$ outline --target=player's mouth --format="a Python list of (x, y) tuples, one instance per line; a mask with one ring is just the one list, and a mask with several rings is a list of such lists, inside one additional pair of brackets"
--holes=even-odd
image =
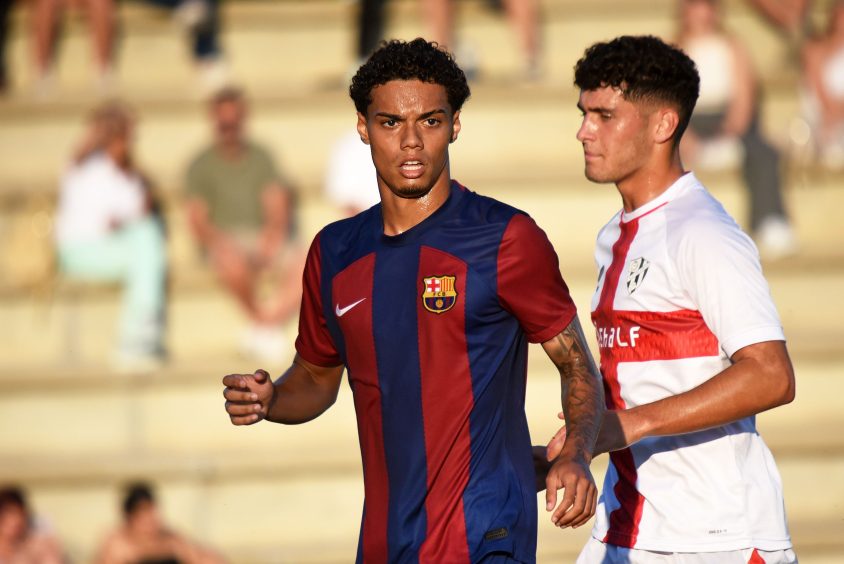
[(424, 166), (422, 162), (418, 160), (409, 160), (401, 162), (399, 169), (402, 176), (408, 179), (415, 179), (421, 177), (424, 172)]

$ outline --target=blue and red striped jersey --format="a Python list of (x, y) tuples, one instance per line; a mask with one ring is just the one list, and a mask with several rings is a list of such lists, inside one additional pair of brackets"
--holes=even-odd
[(424, 221), (398, 236), (384, 235), (380, 204), (354, 217), (326, 226), (314, 240), (306, 264), (297, 351), (305, 360), (321, 366), (345, 365), (354, 398), (363, 464), (365, 499), (357, 562), (403, 562), (459, 563), (476, 562), (491, 552), (504, 552), (523, 562), (535, 562), (537, 509), (530, 441), (524, 407), (528, 342), (544, 342), (561, 332), (575, 317), (575, 307), (559, 271), (558, 259), (544, 232), (525, 213), (453, 183), (447, 201)]

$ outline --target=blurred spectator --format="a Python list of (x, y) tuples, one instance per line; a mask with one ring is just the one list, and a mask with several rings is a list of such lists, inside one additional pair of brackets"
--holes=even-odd
[[(304, 252), (295, 237), (295, 194), (281, 176), (269, 152), (247, 138), (244, 132), (248, 106), (240, 89), (229, 87), (219, 92), (210, 102), (210, 116), (214, 129), (214, 142), (192, 161), (187, 174), (187, 210), (189, 223), (202, 251), (226, 289), (234, 296), (250, 319), (251, 325), (242, 341), (242, 353), (269, 361), (280, 361), (287, 351), (280, 325), (297, 314), (301, 295), (301, 278), (304, 261)], [(260, 281), (273, 273), (277, 279), (275, 295), (269, 302), (259, 299)]]
[[(538, 80), (541, 75), (541, 60), (539, 28), (539, 0), (490, 0), (489, 4), (494, 9), (504, 9), (508, 19), (517, 33), (523, 59), (523, 77), (528, 80)], [(468, 76), (476, 72), (476, 64), (473, 55), (465, 50), (454, 37), (455, 23), (455, 2), (451, 0), (423, 0), (423, 7), (429, 31), (429, 39), (454, 52)]]
[(220, 556), (168, 528), (160, 515), (151, 487), (142, 482), (128, 487), (123, 503), (123, 524), (106, 538), (99, 550), (96, 562), (103, 564), (216, 564), (224, 561)]
[(8, 64), (6, 50), (9, 37), (9, 20), (11, 10), (14, 0), (0, 0), (0, 95), (3, 95), (7, 90), (9, 86)]
[(352, 130), (337, 140), (333, 147), (326, 172), (325, 187), (327, 199), (349, 217), (361, 212), (380, 202), (375, 168), (373, 164), (369, 146), (363, 143), (357, 130)]
[(164, 357), (164, 334), (166, 254), (163, 226), (152, 197), (150, 185), (137, 168), (132, 157), (134, 117), (125, 105), (113, 102), (102, 105), (93, 112), (84, 141), (62, 179), (56, 222), (56, 238), (60, 271), (69, 278), (87, 281), (119, 281), (124, 287), (119, 349), (115, 359), (121, 369), (144, 369), (156, 367)]
[(751, 5), (769, 21), (777, 29), (798, 44), (809, 34), (809, 21), (808, 14), (813, 0), (750, 0)]
[(14, 486), (0, 488), (0, 562), (7, 564), (56, 564), (64, 562), (62, 550), (56, 538), (46, 530), (44, 526), (38, 524), (31, 514), (21, 489)]
[(723, 30), (720, 0), (680, 0), (680, 45), (696, 63), (700, 76), (700, 96), (682, 145), (684, 159), (692, 162), (699, 168), (722, 168), (730, 165), (736, 154), (740, 154), (743, 178), (749, 193), (750, 226), (761, 252), (768, 258), (774, 259), (796, 252), (796, 241), (784, 209), (779, 155), (776, 149), (764, 139), (760, 130), (757, 85), (749, 55), (742, 44)]
[(364, 62), (375, 49), (383, 37), (386, 0), (359, 0), (360, 5), (358, 15), (358, 37), (357, 50), (358, 64), (355, 68)]
[(147, 3), (172, 10), (176, 21), (186, 29), (191, 36), (193, 57), (198, 69), (203, 89), (207, 92), (212, 92), (224, 86), (229, 80), (229, 71), (223, 57), (219, 39), (220, 35), (220, 0), (142, 0)]
[(93, 42), (93, 48), (98, 77), (98, 88), (102, 94), (112, 90), (113, 75), (112, 64), (115, 23), (115, 6), (113, 0), (31, 0), (33, 13), (32, 18), (35, 62), (37, 75), (36, 94), (47, 95), (52, 88), (53, 76), (53, 65), (55, 60), (60, 16), (64, 8), (84, 6)]
[(826, 32), (816, 39), (807, 43), (803, 50), (805, 99), (806, 112), (821, 161), (825, 166), (834, 169), (844, 169), (844, 0), (837, 0), (832, 4)]

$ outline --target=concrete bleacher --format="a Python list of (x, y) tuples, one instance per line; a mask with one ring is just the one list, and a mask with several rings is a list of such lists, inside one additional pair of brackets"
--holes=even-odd
[[(107, 365), (120, 296), (112, 291), (46, 296), (39, 285), (50, 272), (49, 229), (57, 179), (93, 100), (84, 25), (74, 18), (67, 27), (54, 95), (41, 101), (31, 98), (23, 11), (16, 12), (11, 48), (14, 89), (0, 104), (0, 479), (26, 486), (39, 513), (49, 518), (76, 561), (89, 561), (97, 541), (117, 517), (118, 488), (129, 479), (148, 478), (158, 485), (165, 512), (175, 526), (222, 550), (234, 562), (350, 562), (355, 550), (362, 498), (359, 456), (350, 390), (344, 385), (337, 405), (316, 421), (291, 429), (265, 424), (246, 429), (232, 427), (223, 413), (222, 375), (256, 368), (236, 354), (237, 335), (245, 320), (198, 262), (179, 209), (184, 164), (203, 142), (208, 130), (183, 36), (164, 14), (129, 1), (121, 4), (123, 27), (118, 69), (120, 92), (139, 110), (138, 157), (164, 194), (171, 235), (173, 278), (169, 341), (172, 360), (160, 373), (117, 375)], [(580, 312), (587, 312), (595, 275), (590, 254), (596, 231), (619, 205), (614, 187), (592, 185), (583, 178), (580, 149), (574, 137), (579, 118), (569, 70), (587, 44), (620, 33), (671, 34), (673, 3), (668, 0), (543, 0), (547, 75), (539, 84), (519, 85), (513, 36), (501, 17), (485, 9), (482, 0), (461, 3), (460, 34), (480, 55), (481, 73), (462, 115), (463, 132), (452, 150), (454, 176), (475, 190), (501, 198), (528, 211), (549, 234)], [(844, 203), (844, 177), (791, 161), (786, 198), (802, 245), (799, 255), (764, 265), (787, 332), (798, 376), (798, 401), (759, 418), (761, 432), (778, 458), (795, 545), (803, 563), (838, 563), (844, 554), (844, 438), (835, 430), (844, 423), (837, 401), (844, 393), (844, 352), (840, 290), (844, 285), (844, 226), (837, 215)], [(344, 90), (344, 78), (353, 63), (353, 3), (336, 0), (241, 0), (225, 2), (226, 42), (234, 75), (247, 87), (254, 102), (252, 130), (256, 138), (271, 146), (302, 193), (302, 231), (306, 240), (338, 213), (319, 197), (330, 143), (354, 124), (353, 108)], [(766, 88), (765, 127), (782, 147), (788, 148), (790, 128), (799, 111), (792, 55), (740, 0), (728, 0), (729, 22), (749, 42)], [(558, 378), (539, 349), (532, 350), (527, 404), (534, 441), (543, 442), (557, 428)], [(539, 562), (571, 562), (589, 530), (558, 532), (540, 515)], [(700, 174), (716, 195), (740, 221), (745, 217), (745, 197), (737, 171)], [(394, 0), (390, 5), (389, 34), (410, 38), (423, 32), (416, 1)], [(68, 315), (75, 315), (73, 364), (67, 360)], [(606, 462), (599, 458), (593, 472), (601, 477)], [(264, 367), (277, 374), (284, 365)]]

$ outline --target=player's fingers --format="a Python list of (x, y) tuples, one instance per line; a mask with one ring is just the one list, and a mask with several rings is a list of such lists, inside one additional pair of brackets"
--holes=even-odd
[(230, 402), (226, 402), (225, 407), (227, 413), (231, 416), (242, 416), (246, 415), (257, 414), (261, 412), (261, 405), (253, 403)]
[(577, 480), (575, 487), (575, 497), (572, 505), (564, 514), (558, 525), (562, 527), (569, 526), (578, 521), (582, 516), (585, 511), (587, 502), (587, 494), (589, 489), (590, 483), (586, 478), (582, 477)]
[(586, 502), (584, 511), (579, 519), (572, 523), (572, 528), (577, 528), (588, 522), (594, 514), (595, 508), (597, 491), (594, 486), (590, 486), (587, 491), (586, 496)]
[(565, 420), (565, 416), (563, 411), (559, 411), (561, 412), (558, 412), (557, 416), (559, 419), (564, 421)]
[(255, 414), (250, 415), (242, 416), (230, 416), (230, 420), (232, 424), (237, 426), (250, 425), (255, 423), (261, 420), (261, 417)]
[(238, 388), (242, 389), (247, 387), (245, 380), (241, 374), (229, 374), (223, 378), (222, 382), (224, 386), (234, 388)]
[(558, 505), (552, 516), (552, 522), (556, 525), (561, 527), (568, 526), (562, 524), (565, 512), (575, 503), (577, 483), (573, 476), (564, 481), (565, 492), (562, 500)]
[(559, 485), (557, 478), (549, 474), (546, 478), (546, 511), (552, 511), (556, 505), (557, 495), (557, 489)]
[(268, 372), (262, 369), (259, 369), (254, 372), (254, 378), (257, 383), (262, 383), (266, 382), (269, 378)]
[(257, 402), (259, 397), (255, 393), (241, 389), (228, 387), (224, 389), (223, 394), (226, 400), (237, 402)]

